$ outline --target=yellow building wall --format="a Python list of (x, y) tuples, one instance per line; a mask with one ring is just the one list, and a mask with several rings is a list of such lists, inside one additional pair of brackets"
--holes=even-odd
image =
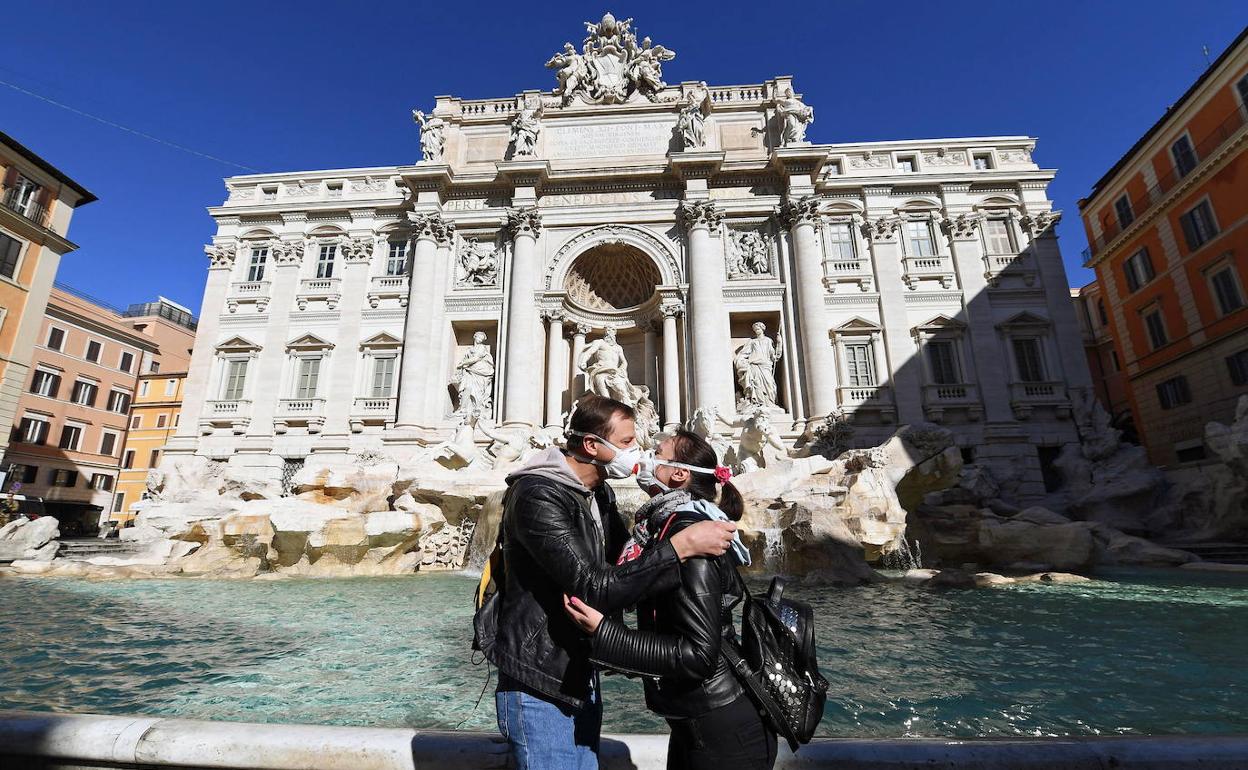
[[(141, 376), (138, 392), (132, 404), (130, 415), (131, 421), (122, 453), (122, 468), (119, 474), (110, 519), (125, 527), (137, 516), (133, 506), (143, 499), (148, 471), (154, 467), (152, 453), (157, 451), (156, 465), (165, 445), (176, 432), (180, 414), (186, 373), (157, 373)], [(143, 382), (148, 382), (147, 394), (143, 393)], [(167, 393), (172, 380), (172, 394)], [(130, 467), (125, 466), (130, 459)], [(160, 425), (162, 415), (164, 424)]]

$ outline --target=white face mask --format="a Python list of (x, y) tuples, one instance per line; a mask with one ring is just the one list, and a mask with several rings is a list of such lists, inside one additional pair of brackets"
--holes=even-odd
[(646, 451), (637, 466), (637, 484), (644, 492), (651, 493), (654, 488), (660, 489), (660, 493), (670, 492), (671, 488), (658, 480), (655, 471), (658, 465), (666, 463), (656, 457), (653, 451)]
[(614, 457), (607, 461), (592, 459), (588, 461), (605, 469), (608, 478), (623, 479), (633, 475), (635, 469), (643, 457), (643, 450), (637, 445), (623, 449), (617, 447), (596, 434), (574, 431), (570, 431), (569, 435), (585, 438), (592, 438), (615, 452)]

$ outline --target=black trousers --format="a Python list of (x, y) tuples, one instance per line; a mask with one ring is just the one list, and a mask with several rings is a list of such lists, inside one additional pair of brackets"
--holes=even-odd
[(763, 721), (761, 716), (748, 697), (742, 695), (735, 701), (699, 717), (667, 720), (671, 728), (667, 765), (668, 770), (771, 770), (775, 762), (777, 750), (777, 736)]

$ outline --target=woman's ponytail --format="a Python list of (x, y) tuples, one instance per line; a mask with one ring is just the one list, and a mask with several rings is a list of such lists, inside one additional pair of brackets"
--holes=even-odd
[(729, 480), (721, 485), (718, 506), (729, 519), (735, 522), (742, 518), (744, 511), (744, 502), (740, 492)]

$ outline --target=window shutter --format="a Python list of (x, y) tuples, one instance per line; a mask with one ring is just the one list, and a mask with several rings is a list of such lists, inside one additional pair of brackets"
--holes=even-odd
[(1192, 219), (1191, 213), (1181, 215), (1180, 221), (1185, 241), (1189, 251), (1194, 251), (1200, 246), (1199, 241)]
[(3, 183), (6, 190), (11, 188), (15, 185), (18, 174), (18, 169), (13, 164), (6, 169)]
[(58, 375), (52, 375), (50, 383), (49, 397), (54, 399), (58, 397), (61, 381), (61, 377)]

